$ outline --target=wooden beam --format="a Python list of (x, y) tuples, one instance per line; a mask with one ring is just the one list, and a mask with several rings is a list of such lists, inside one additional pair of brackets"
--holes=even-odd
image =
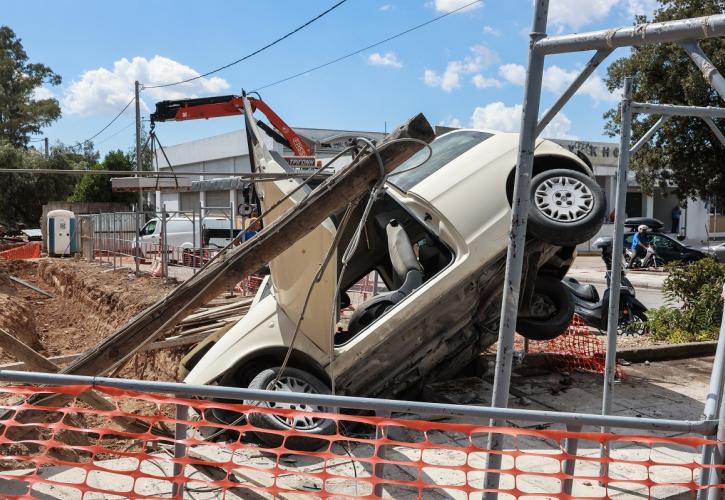
[[(78, 359), (82, 355), (81, 353), (70, 354), (55, 356), (43, 359), (56, 366), (57, 370), (50, 370), (34, 367), (31, 363), (27, 363), (19, 356), (15, 357), (21, 361), (12, 363), (0, 364), (0, 370), (22, 370), (24, 371), (33, 370), (53, 373), (62, 370), (58, 365), (64, 365)], [(211, 333), (199, 333), (174, 337), (161, 341), (155, 342), (144, 347), (140, 352), (147, 352), (162, 349), (179, 347), (197, 343), (207, 338)], [(219, 325), (220, 328), (225, 325)], [(10, 354), (15, 356), (15, 353)]]
[[(252, 239), (238, 246), (227, 249), (206, 267), (167, 296), (148, 308), (64, 369), (63, 373), (98, 375), (107, 373), (174, 326), (194, 310), (215, 297), (272, 260), (319, 225), (333, 213), (343, 209), (350, 201), (358, 198), (371, 188), (381, 175), (379, 164), (374, 153), (342, 170), (326, 180), (294, 209), (283, 214)], [(414, 141), (390, 142), (400, 138), (413, 138), (429, 142), (435, 137), (434, 131), (423, 115), (419, 114), (400, 126), (379, 145), (385, 172), (391, 171), (424, 146)]]
[(25, 281), (13, 276), (9, 276), (10, 280), (28, 288), (50, 298), (54, 298), (55, 297), (51, 294)]

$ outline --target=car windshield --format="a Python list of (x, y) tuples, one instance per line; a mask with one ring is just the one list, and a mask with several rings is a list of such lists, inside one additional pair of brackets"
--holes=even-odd
[(408, 190), (450, 162), (476, 145), (490, 138), (493, 134), (476, 131), (461, 131), (444, 135), (434, 140), (430, 145), (432, 152), (431, 157), (424, 163), (420, 165), (427, 157), (429, 153), (428, 148), (423, 148), (400, 165), (389, 175), (389, 182), (403, 191)]

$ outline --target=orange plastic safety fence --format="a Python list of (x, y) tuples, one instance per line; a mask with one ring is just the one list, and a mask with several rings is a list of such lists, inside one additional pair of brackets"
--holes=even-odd
[(0, 258), (7, 260), (17, 260), (39, 258), (41, 254), (41, 243), (35, 242), (30, 243), (0, 252)]
[[(365, 498), (425, 499), (429, 498), (478, 499), (483, 493), (488, 434), (494, 432), (504, 436), (500, 474), (499, 498), (619, 498), (629, 493), (634, 498), (659, 498), (698, 491), (697, 479), (704, 466), (697, 463), (700, 447), (711, 442), (697, 437), (673, 437), (495, 427), (472, 422), (460, 423), (342, 414), (313, 413), (299, 410), (250, 406), (102, 388), (94, 388), (116, 405), (112, 411), (92, 409), (76, 399), (88, 386), (75, 386), (59, 388), (2, 387), (3, 417), (0, 441), (0, 497), (10, 498), (170, 498), (175, 490), (178, 498), (309, 498), (332, 499)], [(52, 391), (69, 399), (67, 406), (31, 406), (24, 402), (24, 396)], [(327, 434), (309, 438), (310, 434), (280, 424), (295, 420), (300, 425), (326, 429)], [(179, 421), (173, 416), (176, 405), (189, 405), (195, 417)], [(132, 432), (119, 425), (118, 417), (133, 418), (144, 428)], [(187, 437), (177, 442), (172, 436), (175, 422), (188, 425)], [(278, 430), (258, 426), (261, 414), (278, 424)], [(566, 439), (578, 439), (578, 452), (566, 453)], [(185, 453), (174, 459), (174, 444), (185, 444)], [(600, 463), (608, 463), (608, 477), (599, 477)], [(600, 459), (599, 445), (607, 445), (610, 456)], [(563, 493), (565, 480), (572, 481), (572, 496)], [(574, 474), (566, 474), (565, 461), (574, 461)], [(233, 424), (218, 424), (211, 416), (221, 416)]]
[[(601, 337), (595, 334), (578, 315), (574, 314), (571, 321), (570, 325), (564, 333), (555, 339), (543, 342), (536, 342), (537, 346), (533, 349), (550, 354), (556, 367), (560, 370), (569, 372), (576, 371), (595, 373), (605, 373), (606, 346)], [(626, 377), (621, 366), (616, 365), (616, 378), (622, 380)]]

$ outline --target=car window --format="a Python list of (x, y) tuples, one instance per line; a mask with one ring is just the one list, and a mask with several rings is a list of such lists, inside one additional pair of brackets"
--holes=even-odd
[(149, 235), (154, 234), (156, 226), (157, 221), (150, 221), (142, 228), (141, 233), (141, 235)]
[(659, 235), (652, 235), (652, 243), (655, 248), (677, 249), (678, 244), (677, 244), (672, 240), (666, 237)]
[(429, 144), (432, 150), (431, 157), (424, 163), (420, 165), (429, 155), (429, 148), (423, 148), (400, 165), (389, 175), (389, 182), (403, 191), (408, 190), (450, 162), (476, 145), (490, 138), (493, 134), (476, 131), (461, 131), (443, 135)]

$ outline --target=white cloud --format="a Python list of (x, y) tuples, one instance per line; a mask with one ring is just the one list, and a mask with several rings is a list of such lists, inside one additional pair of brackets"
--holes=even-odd
[(44, 86), (40, 86), (35, 88), (32, 94), (32, 100), (42, 100), (47, 99), (56, 98), (56, 96), (51, 90)]
[[(544, 70), (542, 85), (543, 89), (549, 92), (560, 94), (579, 74), (579, 70), (567, 70), (555, 65), (549, 67)], [(578, 95), (586, 95), (590, 97), (596, 106), (602, 102), (618, 102), (621, 96), (619, 93), (613, 94), (609, 92), (602, 78), (596, 75), (592, 75), (580, 88), (577, 92)], [(507, 82), (519, 85), (523, 85), (525, 80), (526, 70), (524, 66), (516, 64), (504, 64), (499, 69), (499, 73)]]
[(383, 4), (379, 9), (380, 11), (384, 11), (383, 12), (392, 10), (395, 7), (391, 4)]
[[(472, 0), (434, 0), (435, 9), (442, 12), (451, 12), (464, 6), (472, 2)], [(464, 12), (473, 10), (479, 8), (483, 6), (483, 2), (478, 2), (458, 12)]]
[(460, 87), (461, 76), (475, 73), (499, 61), (497, 54), (486, 46), (481, 45), (477, 45), (470, 48), (471, 56), (466, 56), (463, 60), (449, 61), (442, 75), (430, 69), (425, 70), (423, 78), (425, 83), (430, 86), (439, 87), (446, 92), (450, 92), (455, 89)]
[(618, 4), (621, 0), (557, 0), (550, 3), (549, 12), (549, 22), (558, 27), (560, 31), (565, 27), (575, 30), (577, 30), (586, 25), (600, 20), (606, 18), (609, 14), (612, 8)]
[[(143, 57), (135, 57), (131, 60), (124, 58), (114, 62), (112, 69), (100, 68), (84, 72), (79, 80), (71, 82), (62, 101), (64, 112), (85, 115), (118, 111), (122, 107), (133, 97), (135, 79), (149, 86), (191, 78), (200, 75), (195, 69), (167, 58), (157, 55), (149, 60)], [(144, 90), (144, 95), (154, 100), (175, 99), (198, 96), (204, 94), (214, 94), (226, 89), (230, 86), (224, 79), (217, 77), (209, 77), (170, 87)]]
[(382, 55), (377, 52), (370, 55), (368, 59), (369, 63), (375, 66), (380, 66), (389, 67), (397, 69), (402, 68), (403, 64), (398, 60), (396, 54), (393, 52), (387, 52)]
[(502, 82), (494, 78), (487, 78), (480, 74), (472, 76), (472, 81), (475, 86), (480, 89), (491, 88), (491, 87), (500, 88), (502, 87)]
[[(503, 102), (497, 101), (482, 107), (476, 107), (471, 118), (471, 126), (474, 128), (481, 128), (504, 132), (519, 132), (522, 114), (522, 105), (506, 106)], [(567, 116), (560, 112), (545, 129), (542, 135), (546, 137), (570, 139), (576, 139), (576, 137), (568, 132), (571, 130), (571, 122)]]
[(483, 33), (487, 35), (489, 35), (497, 37), (501, 36), (501, 32), (488, 25), (485, 25), (483, 29)]
[(525, 81), (526, 74), (526, 70), (524, 66), (517, 64), (505, 64), (499, 67), (499, 73), (507, 82), (512, 83), (518, 85), (524, 85)]
[(625, 6), (628, 13), (633, 16), (636, 15), (648, 15), (650, 18), (656, 8), (660, 7), (659, 1), (655, 0), (626, 0), (626, 4)]
[[(553, 93), (561, 93), (578, 76), (579, 71), (575, 70), (567, 71), (555, 65), (545, 69), (543, 77), (543, 88)], [(583, 95), (588, 95), (593, 101), (596, 106), (601, 102), (616, 102), (620, 100), (620, 95), (610, 93), (601, 77), (592, 74), (576, 93)]]
[(438, 121), (438, 125), (441, 126), (455, 128), (462, 128), (463, 126), (462, 122), (457, 118), (450, 116), (445, 120)]

